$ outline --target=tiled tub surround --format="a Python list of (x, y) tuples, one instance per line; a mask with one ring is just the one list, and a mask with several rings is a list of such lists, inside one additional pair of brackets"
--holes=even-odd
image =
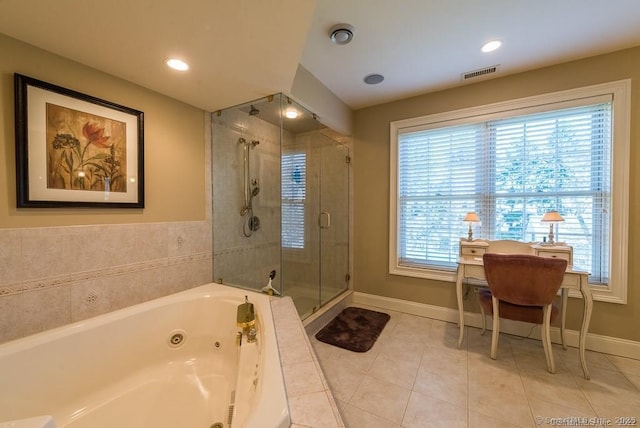
[(327, 382), (292, 299), (288, 297), (272, 298), (271, 303), (272, 311), (287, 394), (292, 428), (341, 428), (345, 427)]
[(211, 248), (211, 224), (206, 221), (184, 222), (12, 229), (0, 229), (0, 343), (18, 338), (211, 282), (212, 257)]

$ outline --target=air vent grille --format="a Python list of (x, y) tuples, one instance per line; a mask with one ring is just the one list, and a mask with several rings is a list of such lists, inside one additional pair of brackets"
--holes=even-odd
[(462, 80), (466, 80), (483, 76), (497, 72), (499, 69), (499, 65), (496, 65), (488, 67), (463, 73), (462, 72), (461, 78), (462, 76)]

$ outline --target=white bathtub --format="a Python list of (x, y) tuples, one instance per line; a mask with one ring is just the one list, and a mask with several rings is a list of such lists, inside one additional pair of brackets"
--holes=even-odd
[[(289, 428), (290, 418), (268, 296), (217, 284), (210, 284), (0, 345), (0, 422), (51, 414), (58, 428), (159, 428), (208, 428), (218, 422), (224, 427), (243, 427)], [(255, 306), (258, 335), (256, 343), (249, 343), (244, 336), (241, 347), (237, 345), (236, 309), (244, 300), (245, 294)], [(170, 343), (175, 334), (182, 334), (184, 338), (178, 347)]]

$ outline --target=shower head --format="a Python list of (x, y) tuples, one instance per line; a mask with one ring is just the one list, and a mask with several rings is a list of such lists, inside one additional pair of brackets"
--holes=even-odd
[(255, 107), (256, 106), (251, 105), (249, 113), (250, 116), (254, 116), (259, 114), (260, 112), (260, 110)]

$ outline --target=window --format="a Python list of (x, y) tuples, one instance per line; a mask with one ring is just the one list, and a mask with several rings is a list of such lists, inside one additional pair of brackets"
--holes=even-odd
[(558, 210), (566, 220), (557, 227), (556, 239), (574, 247), (574, 267), (590, 272), (590, 282), (601, 294), (602, 300), (623, 301), (626, 297), (626, 263), (629, 130), (628, 85), (626, 81), (392, 123), (391, 128), (392, 187), (390, 272), (405, 275), (452, 280), (458, 254), (459, 239), (467, 235), (468, 226), (462, 222), (466, 212), (476, 211), (483, 222), (475, 231), (475, 237), (541, 242), (550, 229), (540, 221), (545, 211)]
[(304, 249), (305, 245), (305, 207), (304, 209), (306, 194), (306, 153), (282, 154), (281, 169), (282, 203), (282, 245), (284, 248), (299, 249)]

